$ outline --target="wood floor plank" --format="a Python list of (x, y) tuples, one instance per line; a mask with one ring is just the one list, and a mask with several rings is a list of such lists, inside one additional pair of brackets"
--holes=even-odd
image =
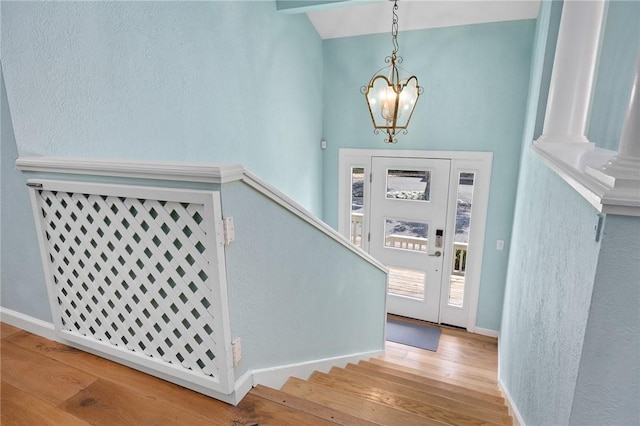
[(348, 393), (330, 387), (315, 383), (311, 383), (294, 378), (290, 378), (285, 384), (282, 389), (284, 392), (313, 401), (317, 403), (381, 425), (428, 426), (442, 426), (444, 423), (419, 416), (378, 403), (361, 399)]
[(299, 411), (305, 412), (340, 425), (351, 426), (369, 426), (374, 425), (374, 423), (355, 417), (343, 412), (336, 410), (305, 399), (260, 385), (251, 390), (252, 395), (258, 396), (271, 401), (279, 403)]
[(362, 375), (353, 371), (339, 368), (332, 368), (329, 375), (334, 378), (338, 378), (353, 387), (366, 387), (367, 394), (371, 394), (371, 389), (378, 389), (381, 393), (401, 395), (404, 398), (410, 399), (459, 414), (496, 424), (511, 425), (511, 419), (507, 413), (498, 413), (494, 411), (485, 410), (480, 406), (464, 402), (457, 399), (452, 399), (437, 393), (430, 393), (380, 378), (373, 376)]
[[(20, 403), (3, 395), (3, 424), (70, 424), (86, 422), (94, 424), (134, 424), (291, 425), (361, 424), (416, 425), (440, 425), (461, 419), (441, 417), (436, 420), (422, 417), (425, 405), (432, 405), (439, 409), (451, 411), (446, 398), (469, 405), (475, 401), (482, 401), (478, 409), (494, 413), (486, 417), (480, 416), (480, 420), (504, 419), (504, 400), (494, 381), (497, 369), (497, 340), (443, 327), (438, 353), (388, 342), (388, 355), (346, 368), (347, 376), (334, 378), (330, 386), (291, 379), (284, 387), (284, 398), (280, 392), (260, 386), (251, 391), (237, 407), (232, 406), (165, 381), (79, 350), (33, 335), (10, 326), (3, 326), (1, 345), (3, 386), (18, 395), (22, 394), (36, 402)], [(405, 387), (411, 389), (397, 400), (397, 407), (374, 402), (374, 398), (383, 398), (382, 391), (395, 393)], [(32, 411), (18, 410), (26, 405), (39, 405), (43, 411), (36, 411), (36, 415), (45, 417), (42, 421), (31, 419)], [(439, 396), (438, 403), (422, 401), (420, 397), (430, 391)], [(363, 388), (378, 394), (366, 400)], [(374, 378), (369, 386), (359, 375)], [(52, 383), (62, 383), (53, 394)], [(363, 399), (351, 394), (356, 388)]]
[(2, 363), (1, 380), (25, 392), (52, 404), (58, 404), (87, 386), (96, 381), (96, 377), (85, 372), (14, 344), (5, 339), (2, 346)]
[(410, 379), (397, 374), (392, 374), (376, 369), (365, 368), (359, 365), (349, 364), (344, 368), (349, 371), (353, 371), (368, 377), (376, 377), (424, 392), (429, 394), (440, 395), (450, 399), (462, 402), (480, 407), (488, 411), (492, 411), (501, 414), (508, 414), (508, 409), (502, 402), (498, 403), (489, 401), (481, 396), (474, 396), (474, 393), (468, 392), (466, 388), (460, 388), (456, 387), (454, 391), (450, 388), (434, 386), (428, 382), (424, 383), (414, 378)]
[(400, 365), (377, 359), (370, 359), (372, 360), (359, 362), (358, 365), (362, 367), (381, 371), (402, 377), (432, 386), (447, 389), (453, 392), (463, 393), (498, 404), (504, 404), (504, 398), (500, 395), (495, 395), (478, 389), (474, 389), (445, 381), (438, 378), (429, 377), (424, 371), (417, 370)]
[(61, 405), (63, 409), (94, 425), (99, 425), (129, 424), (133, 425), (144, 424), (183, 425), (251, 425), (255, 424), (266, 425), (298, 425), (302, 424), (319, 425), (330, 425), (331, 423), (305, 413), (298, 412), (255, 396), (248, 396), (236, 407), (228, 406), (224, 413), (213, 414), (209, 412), (195, 413), (172, 406), (110, 382), (100, 379)]
[(1, 324), (0, 322), (0, 339), (4, 339), (2, 338), (8, 337), (13, 334), (21, 331), (22, 330), (18, 328), (2, 322)]
[(476, 418), (468, 415), (461, 410), (456, 412), (421, 401), (407, 396), (401, 393), (396, 393), (390, 389), (382, 389), (366, 383), (360, 383), (335, 377), (331, 375), (319, 372), (314, 372), (309, 379), (310, 382), (324, 385), (333, 389), (338, 389), (343, 392), (356, 396), (359, 398), (382, 404), (392, 408), (398, 409), (427, 419), (441, 422), (447, 424), (466, 426), (475, 426), (486, 425), (495, 423)]
[(230, 406), (225, 403), (158, 378), (108, 360), (29, 333), (11, 336), (10, 341), (15, 344), (32, 350), (65, 364), (70, 365), (87, 372), (92, 372), (98, 377), (118, 384), (123, 387), (162, 401), (167, 404), (198, 413), (210, 413), (214, 416), (223, 416)]
[(51, 426), (57, 426), (61, 425), (70, 426), (88, 426), (88, 423), (66, 412), (7, 383), (2, 382), (0, 385), (1, 403), (0, 418), (0, 424), (7, 426), (21, 425), (30, 426), (36, 425)]

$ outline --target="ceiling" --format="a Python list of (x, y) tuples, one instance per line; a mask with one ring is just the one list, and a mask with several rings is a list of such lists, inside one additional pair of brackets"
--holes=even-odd
[[(533, 19), (537, 17), (541, 0), (469, 0), (465, 1), (449, 0), (403, 0), (398, 2), (399, 31), (402, 31), (514, 20)], [(366, 1), (350, 1), (342, 3), (335, 3), (329, 8), (306, 12), (322, 39), (326, 39), (391, 32), (393, 2), (389, 1), (370, 2)]]

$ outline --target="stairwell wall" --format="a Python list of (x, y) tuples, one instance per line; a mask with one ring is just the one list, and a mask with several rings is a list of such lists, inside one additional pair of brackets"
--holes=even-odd
[(2, 306), (45, 321), (51, 321), (24, 176), (14, 167), (17, 156), (39, 156), (116, 159), (186, 161), (212, 163), (241, 163), (317, 215), (322, 213), (322, 158), (318, 144), (322, 136), (322, 48), (320, 38), (306, 16), (277, 13), (275, 2), (4, 2), (0, 3), (1, 34), (0, 56), (6, 89), (2, 97), (2, 273)]

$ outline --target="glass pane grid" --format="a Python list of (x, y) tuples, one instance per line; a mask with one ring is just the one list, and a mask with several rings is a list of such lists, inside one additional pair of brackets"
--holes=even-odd
[(393, 199), (428, 202), (430, 198), (431, 172), (423, 170), (409, 170), (389, 169), (387, 172), (387, 178), (386, 199)]
[(457, 194), (456, 213), (456, 226), (453, 251), (453, 258), (448, 303), (450, 306), (463, 307), (465, 285), (466, 265), (468, 254), (468, 247), (470, 224), (472, 202), (475, 176), (474, 172), (460, 172)]
[(405, 221), (393, 219), (385, 219), (385, 233), (384, 246), (388, 248), (407, 250), (413, 251), (426, 252), (428, 243), (428, 223), (425, 222)]
[(352, 243), (362, 249), (362, 240), (364, 216), (363, 204), (364, 198), (364, 168), (360, 167), (351, 167), (351, 215), (350, 238)]

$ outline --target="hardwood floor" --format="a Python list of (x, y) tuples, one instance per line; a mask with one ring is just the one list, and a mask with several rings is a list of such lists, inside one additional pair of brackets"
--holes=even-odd
[(444, 327), (437, 353), (389, 342), (384, 356), (344, 368), (334, 368), (328, 374), (316, 372), (308, 380), (290, 379), (280, 391), (261, 386), (255, 388), (235, 407), (129, 368), (26, 332), (3, 323), (0, 336), (1, 374), (1, 411), (0, 420), (2, 425), (124, 425), (128, 424), (185, 425), (315, 425), (333, 424), (354, 425), (384, 424), (391, 425), (443, 425), (512, 424), (496, 383), (497, 357), (496, 340)]

